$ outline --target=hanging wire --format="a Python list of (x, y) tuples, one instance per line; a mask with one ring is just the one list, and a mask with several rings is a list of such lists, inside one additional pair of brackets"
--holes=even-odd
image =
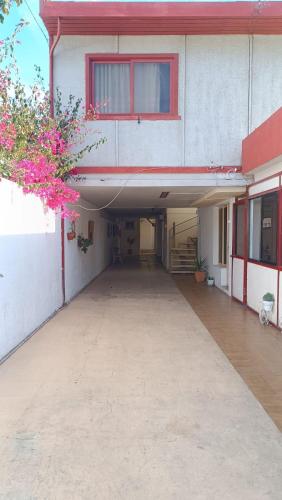
[(48, 45), (49, 45), (49, 42), (47, 37), (42, 28), (38, 22), (35, 15), (34, 14), (32, 10), (27, 1), (28, 0), (23, 0), (32, 17), (40, 30), (44, 37)]
[[(113, 198), (105, 205), (101, 207), (97, 208), (88, 208), (83, 206), (79, 204), (72, 205), (72, 206), (81, 208), (88, 211), (100, 211), (107, 208), (115, 201), (125, 188), (130, 180), (134, 177), (134, 176), (139, 175), (143, 172), (148, 170), (148, 168), (143, 168), (145, 169), (140, 169), (139, 171), (135, 172), (130, 176), (127, 178), (125, 182)], [(157, 169), (158, 169), (158, 167), (154, 167)]]
[[(99, 211), (103, 210), (107, 208), (115, 201), (125, 188), (131, 179), (138, 175), (139, 175), (144, 172), (148, 171), (148, 167), (147, 167), (134, 172), (132, 175), (127, 178), (125, 182), (119, 190), (111, 200), (105, 205), (101, 207), (97, 208), (88, 208), (83, 206), (79, 204), (72, 204), (72, 206), (81, 208), (87, 211)], [(227, 180), (231, 180), (230, 175), (233, 169), (230, 169), (227, 173), (226, 181)], [(218, 185), (218, 176), (216, 175), (216, 185)], [(153, 168), (157, 170), (160, 168), (158, 167), (150, 167), (151, 170)], [(211, 172), (213, 168), (221, 169), (221, 167), (211, 167)], [(237, 173), (237, 169), (235, 167), (234, 171), (235, 175)], [(221, 173), (219, 172), (217, 170), (216, 174)]]

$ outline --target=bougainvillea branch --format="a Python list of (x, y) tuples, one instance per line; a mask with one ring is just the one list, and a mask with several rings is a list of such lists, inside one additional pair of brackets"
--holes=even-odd
[[(63, 217), (76, 218), (78, 214), (68, 208), (67, 204), (76, 202), (79, 196), (78, 192), (68, 186), (66, 182), (70, 177), (76, 178), (75, 164), (86, 154), (106, 141), (103, 137), (91, 144), (86, 143), (87, 131), (85, 119), (85, 112), (82, 107), (82, 101), (71, 94), (64, 105), (61, 92), (57, 90), (55, 105), (55, 118), (50, 117), (49, 93), (45, 90), (39, 67), (36, 67), (35, 81), (32, 86), (26, 87), (21, 81), (14, 50), (19, 32), (24, 28), (25, 22), (20, 22), (12, 36), (0, 42), (0, 176), (5, 177), (19, 184), (25, 193), (32, 193), (37, 196), (50, 208), (56, 211), (60, 211)], [(94, 109), (88, 118), (95, 120), (96, 116)]]

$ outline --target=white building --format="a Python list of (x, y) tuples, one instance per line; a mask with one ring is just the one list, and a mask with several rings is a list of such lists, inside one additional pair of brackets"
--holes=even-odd
[[(137, 254), (141, 250), (148, 251), (152, 246), (167, 269), (185, 270), (185, 255), (178, 266), (173, 266), (173, 247), (185, 244), (198, 236), (198, 254), (208, 260), (209, 274), (213, 275), (217, 286), (258, 312), (263, 293), (272, 292), (275, 296), (275, 306), (272, 319), (275, 324), (280, 324), (279, 302), (281, 251), (280, 219), (281, 209), (279, 157), (282, 153), (278, 138), (282, 126), (281, 111), (265, 122), (282, 104), (282, 2), (231, 2), (213, 3), (61, 2), (41, 0), (41, 15), (50, 36), (50, 88), (52, 98), (56, 87), (61, 89), (64, 101), (72, 94), (83, 99), (86, 107), (100, 105), (98, 122), (89, 121), (89, 138), (106, 137), (106, 144), (85, 156), (78, 168), (84, 179), (75, 184), (81, 193), (81, 217), (75, 233), (87, 232), (89, 222), (95, 218), (96, 245), (87, 256), (82, 256), (74, 242), (67, 239), (68, 225), (62, 228), (62, 241), (55, 231), (57, 240), (62, 242), (62, 295), (32, 323), (28, 321), (25, 336), (66, 300), (71, 298), (110, 262), (112, 250), (112, 224), (117, 221), (123, 234), (120, 245), (123, 256)], [(22, 338), (16, 335), (3, 352), (13, 348)], [(273, 132), (271, 123), (277, 134), (277, 143), (272, 143)], [(88, 210), (106, 206), (104, 211), (92, 212)], [(150, 245), (153, 230), (156, 243)], [(261, 192), (270, 192), (267, 198), (262, 197)]]

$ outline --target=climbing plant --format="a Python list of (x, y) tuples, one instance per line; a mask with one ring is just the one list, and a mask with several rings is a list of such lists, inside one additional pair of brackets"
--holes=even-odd
[(11, 7), (13, 3), (17, 5), (18, 7), (22, 2), (22, 0), (0, 0), (0, 23), (3, 23), (4, 21), (4, 15), (5, 15), (9, 14), (10, 10)]
[[(61, 212), (62, 217), (69, 217), (73, 219), (79, 215), (68, 208), (67, 204), (76, 202), (80, 194), (65, 182), (71, 177), (76, 178), (75, 164), (88, 152), (105, 142), (105, 138), (101, 138), (87, 145), (86, 138), (88, 133), (81, 99), (77, 99), (71, 94), (64, 104), (60, 90), (56, 90), (55, 107), (55, 117), (50, 116), (50, 101), (49, 94), (45, 87), (39, 66), (35, 68), (35, 76), (33, 85), (27, 86), (22, 81), (15, 54), (15, 46), (19, 43), (18, 36), (27, 23), (21, 21), (11, 36), (0, 42), (0, 176), (7, 178), (16, 182), (22, 187), (25, 193), (32, 193), (41, 198), (47, 207)], [(88, 115), (87, 119), (96, 120), (96, 114), (94, 108)]]

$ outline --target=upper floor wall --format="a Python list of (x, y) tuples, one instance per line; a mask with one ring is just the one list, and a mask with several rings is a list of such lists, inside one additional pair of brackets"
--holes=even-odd
[(241, 141), (246, 136), (280, 106), (282, 101), (282, 35), (261, 35), (249, 36), (245, 35), (181, 36), (62, 36), (56, 48), (54, 56), (54, 86), (61, 88), (65, 100), (71, 94), (86, 100), (86, 79), (85, 54), (179, 54), (178, 85), (178, 113), (181, 119), (169, 120), (126, 120), (101, 120), (89, 123), (88, 127), (93, 137), (97, 137), (97, 131), (107, 138), (107, 143), (83, 158), (80, 165), (89, 166), (196, 166), (223, 165), (237, 166), (241, 164)]

